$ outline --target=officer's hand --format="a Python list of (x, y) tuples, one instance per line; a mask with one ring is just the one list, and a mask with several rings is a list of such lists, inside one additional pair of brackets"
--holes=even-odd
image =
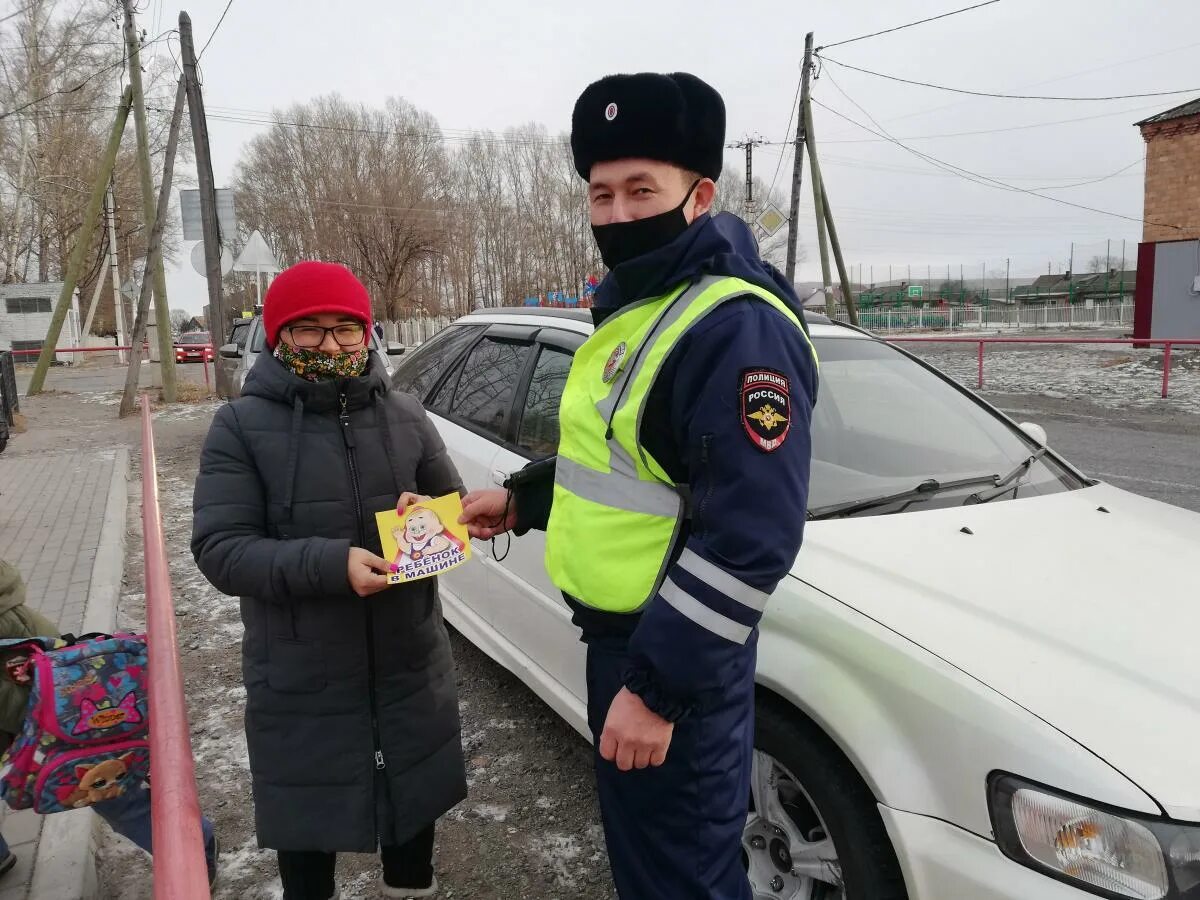
[(674, 724), (648, 709), (639, 696), (623, 687), (611, 704), (601, 736), (599, 751), (603, 759), (615, 763), (621, 771), (663, 765), (673, 734)]
[(470, 537), (482, 540), (486, 540), (509, 531), (515, 527), (517, 518), (515, 501), (510, 501), (508, 491), (501, 489), (487, 489), (469, 492), (463, 499), (463, 512), (458, 522), (467, 526)]
[(388, 561), (362, 548), (350, 547), (347, 568), (348, 579), (351, 587), (358, 596), (367, 597), (388, 587), (387, 574), (391, 565)]

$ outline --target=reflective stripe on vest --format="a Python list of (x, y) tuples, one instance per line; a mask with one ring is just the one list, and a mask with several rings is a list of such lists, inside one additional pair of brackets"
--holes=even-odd
[[(708, 275), (693, 284), (680, 286), (660, 297), (633, 304), (610, 316), (576, 352), (560, 404), (560, 438), (552, 509), (547, 531), (546, 566), (555, 586), (586, 605), (612, 612), (637, 612), (662, 588), (673, 546), (687, 513), (686, 486), (677, 486), (639, 441), (649, 391), (671, 351), (688, 330), (727, 301), (752, 296), (772, 305), (797, 327), (816, 359), (815, 351), (796, 315), (775, 294), (737, 278)], [(747, 606), (765, 602), (765, 597), (736, 595)], [(687, 599), (674, 592), (669, 602), (687, 604)], [(692, 565), (707, 565), (698, 556)]]

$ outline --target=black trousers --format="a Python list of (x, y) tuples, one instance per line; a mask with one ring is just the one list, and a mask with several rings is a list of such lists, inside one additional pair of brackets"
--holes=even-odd
[[(284, 900), (330, 900), (334, 895), (334, 877), (336, 854), (318, 851), (278, 851), (278, 866), (282, 883)], [(381, 846), (380, 851), (385, 884), (395, 887), (419, 888), (430, 886), (433, 876), (432, 858), (436, 826), (431, 824), (402, 846)]]

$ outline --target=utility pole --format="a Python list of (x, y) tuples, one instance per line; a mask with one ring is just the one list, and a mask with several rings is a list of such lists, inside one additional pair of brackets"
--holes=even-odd
[(806, 34), (801, 79), (800, 108), (797, 112), (797, 120), (789, 218), (789, 229), (785, 273), (789, 283), (794, 283), (797, 255), (799, 203), (806, 132), (804, 110), (807, 106), (810, 88), (810, 74), (812, 66), (813, 32)]
[[(168, 213), (174, 165), (186, 96), (184, 80), (181, 75), (178, 84), (165, 153), (156, 217), (151, 230), (147, 250), (147, 269), (152, 263), (162, 264), (162, 237)], [(142, 281), (133, 329), (131, 358), (127, 370), (124, 391), (119, 410), (119, 417), (126, 417), (134, 412), (141, 360), (140, 348), (145, 337), (151, 294), (151, 280), (146, 276)], [(163, 333), (163, 327), (159, 325), (159, 334)]]
[[(133, 0), (122, 0), (124, 11), (124, 32), (129, 75), (133, 94), (133, 105), (137, 142), (139, 175), (143, 204), (143, 220), (145, 228), (152, 229), (157, 217), (156, 202), (151, 170), (148, 134), (141, 73), (139, 40), (136, 33), (133, 14)], [(176, 377), (164, 267), (161, 257), (155, 261), (148, 253), (143, 281), (153, 280), (163, 399), (167, 404), (176, 401)], [(140, 352), (140, 347), (130, 352)]]
[[(117, 333), (117, 346), (125, 346), (128, 335), (125, 324), (124, 306), (121, 292), (115, 236), (116, 232), (115, 217), (115, 195), (112, 178), (110, 177), (105, 206), (105, 228), (106, 240), (109, 251), (109, 266), (114, 305), (114, 321)], [(118, 362), (122, 364), (127, 362), (126, 351), (118, 351)]]
[(223, 300), (221, 263), (221, 241), (216, 209), (216, 196), (206, 119), (197, 68), (190, 15), (181, 11), (179, 18), (179, 27), (183, 73), (186, 89), (198, 176), (206, 276), (209, 300), (209, 312), (212, 319), (208, 324), (216, 346), (223, 344), (228, 324)]
[(1010, 276), (1011, 262), (1010, 258), (1006, 258), (1006, 289), (1005, 294), (1006, 300), (1011, 298)]
[(132, 101), (132, 89), (127, 87), (123, 95), (114, 120), (91, 194), (64, 275), (64, 282), (52, 315), (51, 322), (26, 393), (30, 397), (41, 393), (50, 364), (54, 357), (61, 330), (71, 304), (85, 254), (98, 221), (109, 179), (113, 169)]
[(753, 138), (747, 137), (746, 139), (729, 145), (730, 148), (745, 149), (745, 184), (744, 217), (747, 224), (753, 225), (755, 217), (755, 203), (753, 193), (752, 157), (754, 147), (763, 143), (762, 138)]
[(824, 214), (839, 276), (850, 323), (855, 326), (859, 324), (855, 299), (847, 272), (826, 190), (822, 180), (821, 187)]
[(811, 172), (810, 173), (813, 189), (822, 274), (822, 287), (829, 290), (832, 282), (829, 263), (829, 254), (820, 170), (814, 146), (815, 140), (810, 104), (802, 101), (802, 117), (805, 122), (805, 133)]

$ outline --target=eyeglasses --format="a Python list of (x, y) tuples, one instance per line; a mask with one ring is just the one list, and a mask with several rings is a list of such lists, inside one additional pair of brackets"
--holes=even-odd
[(362, 342), (366, 327), (360, 323), (347, 323), (328, 328), (311, 325), (301, 325), (291, 326), (287, 328), (293, 342), (297, 347), (306, 348), (317, 348), (323, 344), (326, 335), (331, 333), (338, 345), (343, 347), (352, 346)]

